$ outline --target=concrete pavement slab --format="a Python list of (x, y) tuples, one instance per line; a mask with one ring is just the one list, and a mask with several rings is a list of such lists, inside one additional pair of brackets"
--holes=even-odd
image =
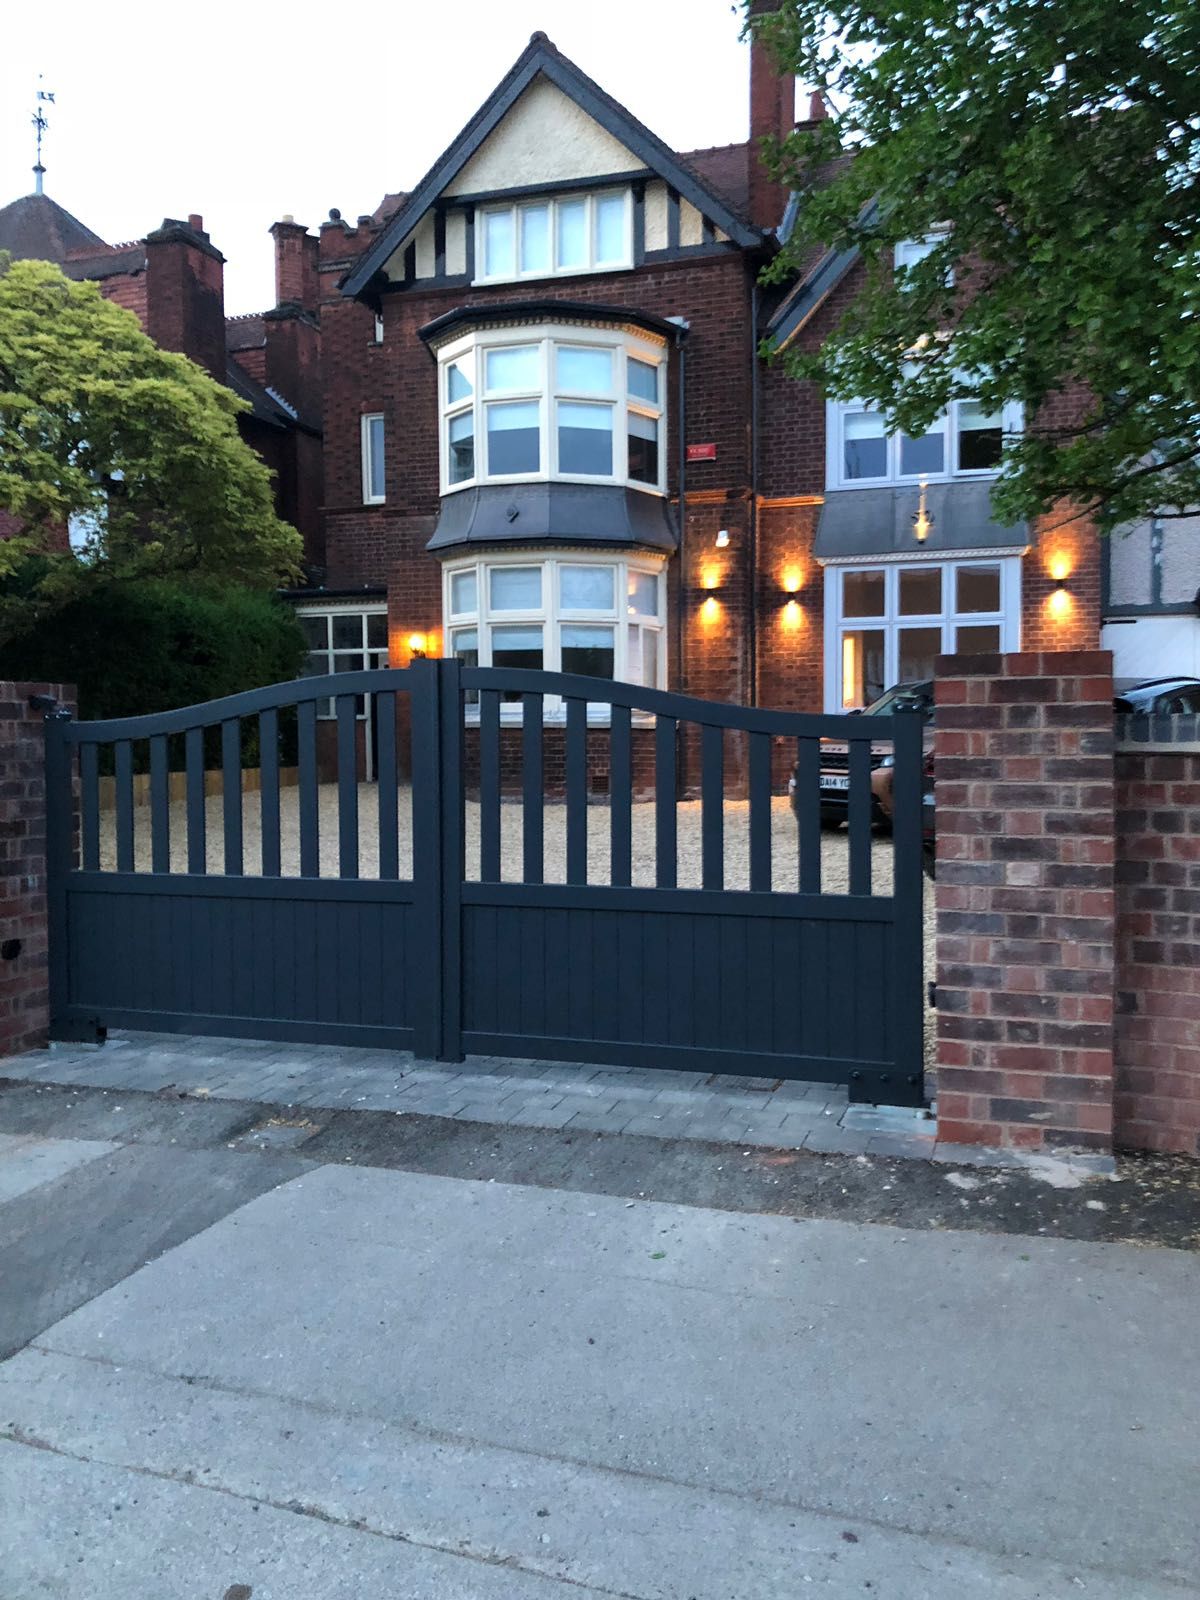
[[(1128, 1600), (1126, 1579), (1108, 1579), (1090, 1569), (991, 1554), (822, 1511), (800, 1511), (788, 1505), (432, 1434), (385, 1421), (31, 1349), (0, 1368), (0, 1414), (23, 1419), (8, 1435), (60, 1462), (58, 1490), (73, 1490), (67, 1524), (96, 1518), (96, 1507), (77, 1503), (82, 1462), (103, 1475), (117, 1504), (139, 1503), (148, 1477), (163, 1504), (144, 1524), (151, 1573), (174, 1537), (165, 1520), (183, 1514), (191, 1527), (221, 1520), (224, 1499), (294, 1515), (293, 1534), (285, 1536), (284, 1554), (305, 1537), (305, 1519), (399, 1543), (393, 1581), (404, 1581), (409, 1546), (446, 1555), (467, 1585), (498, 1567), (526, 1576), (523, 1594), (572, 1593), (721, 1600), (792, 1600), (810, 1584), (826, 1595), (884, 1594), (891, 1600), (928, 1600), (932, 1592), (969, 1600), (998, 1596), (1018, 1600), (1083, 1591), (1094, 1600)], [(282, 1573), (264, 1569), (262, 1533), (256, 1527), (240, 1564), (204, 1566), (217, 1596), (231, 1571), (256, 1574), (253, 1594), (273, 1593)], [(31, 1505), (13, 1530), (38, 1547), (36, 1508)], [(372, 1551), (362, 1538), (347, 1550), (348, 1579)], [(1149, 1581), (1138, 1596), (1179, 1600), (1179, 1589)], [(17, 1461), (7, 1504), (20, 1505), (22, 1489)], [(105, 1505), (101, 1513), (112, 1525), (127, 1521)], [(0, 1449), (0, 1487), (5, 1483), (6, 1454)], [(110, 1592), (101, 1581), (88, 1596)], [(178, 1575), (196, 1585), (202, 1574)]]
[(293, 1158), (269, 1155), (254, 1159), (223, 1149), (201, 1151), (150, 1145), (126, 1145), (79, 1165), (55, 1179), (11, 1200), (0, 1209), (0, 1360), (13, 1353), (42, 1329), (244, 1202), (303, 1170)]
[[(0, 1441), (0, 1493), (7, 1512), (0, 1530), (0, 1563), (6, 1600), (128, 1600), (139, 1595), (158, 1600), (565, 1600), (562, 1588), (551, 1581), (484, 1562), (330, 1524), (322, 1518), (177, 1483), (64, 1459)], [(596, 1591), (571, 1589), (566, 1595), (586, 1600)]]
[[(927, 1541), (924, 1588), (879, 1590), (939, 1598), (969, 1592), (945, 1575), (943, 1545), (966, 1549), (994, 1573), (1049, 1561), (1127, 1595), (1190, 1590), (1200, 1559), (1194, 1504), (1200, 1417), (1194, 1353), (1195, 1265), (1187, 1255), (1066, 1241), (940, 1233), (741, 1214), (392, 1172), (327, 1167), (254, 1200), (69, 1317), (38, 1340), (45, 1349), (244, 1395), (258, 1404), (299, 1405), (447, 1440), (817, 1515), (884, 1529), (886, 1547), (909, 1535)], [(224, 1432), (215, 1432), (203, 1456), (212, 1471), (233, 1470)], [(990, 1593), (1031, 1595), (996, 1578)]]
[(114, 1150), (116, 1146), (108, 1142), (38, 1138), (33, 1136), (0, 1134), (0, 1205), (61, 1176), (75, 1168)]

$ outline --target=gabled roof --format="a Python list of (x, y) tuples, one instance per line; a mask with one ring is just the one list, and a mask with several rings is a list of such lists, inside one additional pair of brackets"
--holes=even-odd
[(751, 163), (758, 158), (758, 152), (748, 140), (743, 142), (679, 153), (678, 159), (695, 173), (710, 188), (725, 200), (736, 214), (750, 225), (750, 197)]
[(260, 383), (244, 370), (238, 361), (231, 356), (227, 358), (226, 373), (227, 386), (251, 404), (250, 415), (256, 420), (276, 429), (285, 430), (298, 427), (307, 432), (319, 435), (320, 429), (316, 424), (302, 417), (294, 406), (276, 391)]
[(533, 81), (541, 74), (690, 202), (741, 247), (752, 248), (763, 243), (763, 232), (746, 222), (713, 185), (706, 181), (633, 115), (556, 49), (544, 33), (536, 32), (514, 66), (393, 215), (347, 277), (341, 288), (348, 297), (360, 294), (441, 194), (478, 150)]
[(29, 194), (0, 208), (0, 249), (9, 253), (16, 259), (33, 259), (61, 263), (74, 253), (104, 251), (108, 249), (106, 242), (48, 196), (41, 194)]
[[(785, 345), (798, 333), (830, 296), (860, 258), (861, 253), (857, 245), (840, 250), (831, 248), (823, 250), (809, 265), (799, 280), (784, 298), (769, 319), (766, 332), (778, 347)], [(859, 223), (868, 226), (879, 214), (879, 202), (872, 200), (859, 215)]]

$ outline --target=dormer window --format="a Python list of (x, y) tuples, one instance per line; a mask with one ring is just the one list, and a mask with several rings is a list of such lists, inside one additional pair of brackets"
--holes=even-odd
[(606, 484), (626, 484), (661, 493), (665, 488), (665, 342), (625, 329), (553, 325), (532, 330), (507, 327), (474, 331), (447, 344), (439, 353), (442, 423), (442, 493), (482, 483), (543, 479)]
[(631, 191), (626, 188), (482, 208), (476, 214), (479, 260), (478, 283), (492, 283), (631, 268), (633, 264), (632, 214)]

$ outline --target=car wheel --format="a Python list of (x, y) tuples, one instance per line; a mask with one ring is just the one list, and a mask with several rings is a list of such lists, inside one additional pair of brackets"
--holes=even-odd
[(924, 846), (922, 852), (922, 864), (924, 873), (931, 881), (935, 880), (936, 872), (936, 853), (934, 847)]

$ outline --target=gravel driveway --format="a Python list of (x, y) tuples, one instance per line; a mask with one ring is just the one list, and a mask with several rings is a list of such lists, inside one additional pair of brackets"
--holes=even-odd
[[(775, 890), (794, 890), (798, 882), (797, 827), (785, 797), (772, 800), (772, 879)], [(748, 888), (749, 802), (727, 800), (724, 807), (725, 881), (729, 889)], [(699, 801), (684, 801), (677, 805), (678, 884), (682, 889), (701, 886), (701, 810)], [(632, 805), (633, 884), (652, 887), (655, 867), (655, 816), (652, 802)], [(378, 876), (378, 789), (366, 782), (358, 787), (359, 871), (362, 877)], [(319, 832), (321, 875), (338, 876), (337, 785), (325, 784), (319, 789)], [(595, 885), (609, 882), (609, 819), (607, 803), (588, 807), (588, 879)], [(565, 882), (566, 808), (561, 804), (547, 804), (544, 815), (545, 882)], [(516, 801), (501, 807), (501, 870), (504, 881), (521, 881), (523, 807)], [(848, 853), (845, 829), (822, 835), (822, 888), (827, 893), (846, 893), (848, 886)], [(284, 875), (297, 875), (299, 855), (298, 790), (284, 787), (280, 799), (281, 849)], [(260, 799), (256, 792), (243, 796), (244, 865), (248, 875), (261, 871)], [(206, 801), (207, 861), (209, 873), (222, 872), (222, 799), (216, 794)], [(411, 790), (400, 789), (398, 844), (401, 877), (412, 875)], [(873, 892), (889, 894), (892, 884), (892, 842), (876, 836), (871, 852)], [(172, 871), (186, 870), (186, 811), (183, 801), (172, 803), (170, 818)], [(478, 878), (480, 807), (469, 800), (466, 807), (467, 878)], [(135, 809), (135, 859), (138, 870), (150, 870), (149, 809), (141, 805)], [(933, 976), (935, 923), (932, 891), (924, 885), (924, 935), (926, 976)], [(102, 814), (101, 863), (109, 871), (116, 865), (112, 813)], [(932, 1013), (927, 1013), (926, 1062), (932, 1064)]]

